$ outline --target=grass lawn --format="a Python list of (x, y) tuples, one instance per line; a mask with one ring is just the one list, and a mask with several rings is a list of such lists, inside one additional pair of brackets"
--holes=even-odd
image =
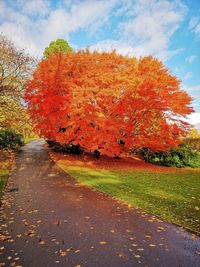
[(14, 152), (8, 151), (6, 151), (0, 150), (0, 199), (1, 199), (3, 191), (4, 188), (7, 182), (8, 176), (9, 178), (9, 173), (11, 169), (14, 158)]
[(0, 199), (2, 195), (2, 192), (6, 184), (9, 174), (9, 170), (0, 170)]
[(61, 168), (83, 183), (109, 194), (130, 204), (140, 207), (161, 217), (167, 220), (200, 232), (200, 170), (196, 169), (180, 169), (156, 166), (142, 161), (138, 161), (134, 159), (105, 159), (107, 158), (98, 159), (94, 159), (88, 156), (72, 156), (59, 153), (51, 152), (51, 156)]

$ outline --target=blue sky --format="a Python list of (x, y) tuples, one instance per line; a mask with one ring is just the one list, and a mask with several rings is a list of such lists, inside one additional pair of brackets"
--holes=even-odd
[(92, 50), (104, 50), (108, 51), (115, 48), (121, 54), (138, 57), (150, 54), (162, 60), (172, 73), (182, 80), (182, 88), (194, 97), (193, 105), (196, 111), (190, 117), (190, 122), (200, 129), (200, 16), (200, 0), (102, 0), (59, 0), (55, 1), (41, 0), (0, 0), (0, 31), (6, 35), (18, 46), (23, 48), (32, 55), (39, 58), (49, 42), (58, 38), (63, 38), (67, 40), (74, 49), (84, 48), (88, 48)]

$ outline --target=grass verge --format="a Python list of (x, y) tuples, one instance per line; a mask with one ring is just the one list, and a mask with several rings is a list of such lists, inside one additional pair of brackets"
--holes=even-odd
[(200, 194), (200, 170), (194, 169), (163, 168), (156, 166), (149, 168), (149, 164), (144, 166), (139, 168), (133, 163), (134, 168), (124, 168), (120, 169), (120, 160), (116, 160), (119, 168), (108, 168), (108, 163), (105, 169), (103, 166), (90, 161), (88, 165), (79, 155), (79, 159), (71, 157), (64, 159), (59, 159), (59, 154), (54, 153), (53, 158), (62, 169), (80, 181), (87, 185), (107, 193), (132, 205), (140, 207), (161, 217), (166, 220), (179, 224), (192, 230), (200, 232)]
[(0, 150), (0, 199), (1, 199), (5, 185), (6, 185), (12, 165), (14, 158), (15, 152), (11, 151), (8, 151)]

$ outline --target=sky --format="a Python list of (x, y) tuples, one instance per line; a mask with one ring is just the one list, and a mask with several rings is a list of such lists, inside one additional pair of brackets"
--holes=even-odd
[(74, 50), (89, 48), (91, 50), (108, 51), (116, 49), (118, 53), (125, 55), (138, 57), (151, 55), (163, 61), (173, 75), (175, 75), (182, 81), (181, 87), (189, 93), (193, 98), (193, 105), (195, 112), (189, 116), (189, 120), (194, 126), (200, 130), (200, 0), (50, 0), (0, 0), (0, 32), (9, 37), (17, 47), (24, 48), (27, 53), (37, 58), (41, 57), (44, 49), (51, 41), (61, 38), (67, 40)]

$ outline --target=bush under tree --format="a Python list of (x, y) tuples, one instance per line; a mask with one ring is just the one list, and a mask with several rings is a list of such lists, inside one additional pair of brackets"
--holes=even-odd
[(23, 144), (23, 136), (20, 134), (15, 132), (14, 130), (10, 129), (3, 129), (5, 130), (0, 130), (0, 149), (19, 149)]
[(172, 147), (169, 151), (165, 152), (155, 152), (149, 149), (143, 149), (141, 154), (146, 161), (156, 164), (166, 166), (171, 166), (181, 168), (188, 167), (195, 168), (199, 168), (200, 166), (200, 152), (194, 150), (190, 145), (186, 144), (182, 144), (177, 147)]

